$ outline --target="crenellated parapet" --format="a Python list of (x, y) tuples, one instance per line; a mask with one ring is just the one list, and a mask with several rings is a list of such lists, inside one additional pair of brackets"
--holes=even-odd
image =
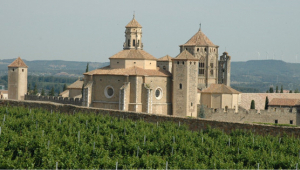
[(67, 97), (51, 96), (43, 96), (29, 95), (25, 95), (25, 100), (43, 101), (48, 101), (57, 103), (66, 104), (70, 104), (75, 105), (82, 106), (82, 98), (73, 98)]

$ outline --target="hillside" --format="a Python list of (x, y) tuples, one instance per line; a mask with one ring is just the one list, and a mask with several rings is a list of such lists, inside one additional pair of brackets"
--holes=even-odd
[(298, 74), (300, 71), (300, 63), (288, 63), (278, 60), (253, 60), (245, 62), (231, 62), (231, 83), (232, 87), (245, 92), (248, 90), (255, 92), (266, 92), (269, 87), (273, 85), (275, 90), (276, 86), (283, 86), (285, 90), (291, 90), (300, 89), (300, 74)]
[[(69, 61), (57, 60), (35, 60), (31, 61), (23, 60), (29, 68), (28, 69), (28, 73), (29, 75), (42, 76), (53, 76), (74, 77), (82, 77), (82, 74), (85, 72), (86, 66), (88, 62)], [(2, 59), (4, 60), (0, 60), (0, 76), (7, 75), (7, 66), (15, 60), (16, 59)], [(90, 62), (89, 63), (89, 70), (93, 70), (107, 65), (110, 63)]]
[(235, 130), (228, 135), (219, 130), (209, 128), (196, 132), (191, 132), (185, 124), (166, 122), (148, 123), (141, 120), (135, 121), (127, 119), (93, 114), (79, 113), (68, 114), (52, 112), (41, 109), (32, 109), (20, 107), (0, 107), (1, 130), (0, 135), (0, 169), (54, 169), (57, 164), (57, 169), (112, 169), (116, 168), (121, 169), (239, 169), (256, 169), (259, 162), (259, 169), (294, 169), (299, 160), (300, 141), (296, 138), (286, 136), (278, 137), (257, 135), (243, 130)]

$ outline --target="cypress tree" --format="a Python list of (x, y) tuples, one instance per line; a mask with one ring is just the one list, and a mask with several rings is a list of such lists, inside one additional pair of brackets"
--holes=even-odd
[(281, 88), (280, 93), (283, 93), (283, 85), (281, 85)]
[(290, 90), (289, 93), (292, 93), (292, 90)]
[(278, 86), (276, 86), (276, 93), (280, 92), (278, 90)]
[(270, 93), (274, 93), (274, 91), (273, 87), (270, 87), (269, 92)]
[(265, 110), (268, 110), (268, 105), (269, 101), (268, 96), (266, 96), (265, 105)]
[(250, 109), (255, 109), (255, 101), (253, 99), (251, 102), (251, 105)]
[(89, 63), (87, 63), (86, 70), (87, 73), (89, 70)]
[(44, 96), (45, 94), (43, 87), (41, 91), (41, 96)]
[(205, 118), (205, 112), (203, 104), (201, 104), (201, 105), (198, 117), (201, 118)]
[(63, 89), (63, 91), (67, 90), (67, 86), (68, 85), (64, 84)]

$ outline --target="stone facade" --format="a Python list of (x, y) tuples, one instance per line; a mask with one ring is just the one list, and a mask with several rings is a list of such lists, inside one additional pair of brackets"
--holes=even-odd
[(219, 74), (218, 79), (218, 84), (226, 84), (224, 85), (230, 86), (230, 78), (231, 62), (231, 58), (228, 54), (227, 52), (224, 52), (222, 56), (220, 56), (219, 65), (218, 72), (219, 70), (218, 76)]

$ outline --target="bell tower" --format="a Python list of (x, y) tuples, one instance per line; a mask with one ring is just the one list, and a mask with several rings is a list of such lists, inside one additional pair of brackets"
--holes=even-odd
[(136, 21), (135, 16), (136, 15), (133, 15), (133, 19), (125, 26), (125, 41), (123, 45), (123, 48), (124, 50), (129, 49), (143, 49), (142, 38), (142, 26)]

